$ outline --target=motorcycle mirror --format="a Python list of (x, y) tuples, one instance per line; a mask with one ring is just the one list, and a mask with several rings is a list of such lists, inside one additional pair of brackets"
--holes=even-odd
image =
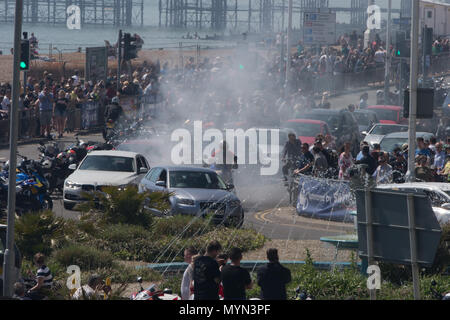
[(138, 277), (137, 280), (138, 283), (142, 283), (143, 281), (142, 277)]
[(76, 170), (76, 164), (72, 164), (68, 166), (68, 169), (71, 170)]

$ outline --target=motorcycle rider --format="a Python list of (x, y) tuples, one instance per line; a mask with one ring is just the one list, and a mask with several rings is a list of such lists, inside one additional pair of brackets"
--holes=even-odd
[(115, 125), (120, 119), (124, 114), (123, 108), (120, 106), (119, 102), (119, 98), (116, 96), (111, 99), (111, 104), (107, 105), (106, 109), (105, 110), (104, 117), (106, 126), (103, 131), (103, 136), (106, 140), (106, 127), (115, 126)]
[(282, 168), (283, 177), (285, 182), (287, 182), (288, 178), (287, 180), (288, 171), (291, 167), (296, 165), (290, 162), (287, 162), (287, 159), (290, 159), (296, 161), (300, 159), (303, 153), (302, 152), (302, 145), (301, 141), (297, 138), (295, 133), (292, 132), (287, 135), (289, 139), (286, 143), (283, 149), (282, 154), (282, 161), (285, 163)]
[(232, 184), (233, 182), (232, 173), (232, 169), (238, 169), (237, 158), (231, 150), (229, 150), (229, 146), (225, 140), (221, 140), (220, 146), (218, 150), (212, 153), (212, 169), (221, 171), (221, 176), (224, 180), (226, 184)]

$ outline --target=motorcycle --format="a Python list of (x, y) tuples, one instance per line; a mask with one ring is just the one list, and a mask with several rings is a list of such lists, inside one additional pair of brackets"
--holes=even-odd
[(450, 292), (446, 293), (447, 294), (442, 294), (438, 292), (435, 288), (437, 286), (437, 282), (434, 280), (433, 279), (430, 286), (430, 290), (434, 299), (439, 300), (450, 300)]
[(153, 284), (146, 289), (145, 290), (142, 286), (142, 278), (138, 276), (137, 281), (140, 285), (140, 289), (139, 291), (132, 294), (130, 298), (132, 300), (182, 300), (179, 296), (172, 293), (172, 290), (168, 289), (160, 290), (156, 290), (156, 286), (157, 285)]

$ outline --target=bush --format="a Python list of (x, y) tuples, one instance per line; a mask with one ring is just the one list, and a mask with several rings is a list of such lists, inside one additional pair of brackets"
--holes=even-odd
[(15, 227), (15, 241), (22, 254), (26, 258), (32, 258), (35, 253), (40, 252), (48, 256), (52, 250), (52, 241), (63, 237), (63, 232), (65, 223), (59, 218), (55, 218), (54, 214), (50, 210), (37, 213), (27, 213), (16, 220)]
[(214, 230), (199, 237), (194, 238), (189, 241), (191, 245), (192, 245), (199, 250), (205, 250), (209, 242), (216, 240), (221, 244), (224, 251), (225, 251), (232, 247), (236, 247), (240, 248), (244, 252), (251, 251), (263, 247), (266, 240), (265, 236), (259, 233), (252, 229), (233, 229), (222, 227)]
[(152, 233), (148, 231), (142, 226), (122, 224), (112, 225), (108, 226), (98, 234), (96, 236), (106, 241), (115, 242), (127, 242), (131, 240), (140, 239), (151, 239)]
[(434, 273), (441, 273), (446, 271), (450, 266), (450, 223), (445, 224), (447, 225), (442, 226), (442, 234), (439, 246), (437, 250), (434, 262), (431, 271)]
[(204, 233), (212, 230), (213, 225), (209, 222), (210, 220), (201, 218), (183, 215), (176, 215), (171, 217), (165, 218), (157, 218), (152, 228), (154, 234), (161, 236), (174, 236), (181, 235), (182, 238), (189, 238), (200, 235)]
[(113, 265), (114, 259), (113, 255), (106, 251), (102, 251), (95, 248), (89, 246), (79, 245), (71, 245), (71, 246), (57, 250), (54, 255), (55, 260), (61, 265), (66, 267), (70, 265), (78, 265), (81, 270), (91, 270), (101, 268), (109, 268)]
[[(125, 188), (113, 187), (106, 187), (100, 192), (90, 194), (85, 192), (84, 196), (89, 200), (85, 203), (78, 206), (84, 213), (89, 212), (102, 220), (103, 223), (112, 224), (130, 224), (142, 226), (147, 229), (152, 226), (153, 216), (145, 211), (144, 204), (162, 211), (168, 210), (169, 206), (169, 198), (171, 194), (160, 192), (150, 192), (139, 193), (137, 187), (133, 185), (129, 185)], [(98, 198), (98, 203), (94, 200)]]

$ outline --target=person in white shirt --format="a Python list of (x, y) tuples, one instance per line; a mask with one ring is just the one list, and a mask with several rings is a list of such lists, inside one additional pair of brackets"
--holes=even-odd
[(78, 300), (104, 300), (104, 293), (108, 294), (112, 289), (108, 286), (104, 285), (102, 280), (100, 276), (96, 274), (94, 274), (89, 277), (88, 284), (84, 285), (76, 290), (71, 299)]
[(382, 47), (381, 47), (375, 52), (374, 61), (378, 64), (385, 64), (386, 54)]
[(9, 91), (7, 91), (1, 102), (0, 107), (1, 105), (1, 111), (6, 114), (9, 113), (11, 106), (11, 92)]
[(392, 183), (393, 177), (392, 167), (387, 163), (387, 160), (385, 155), (384, 154), (379, 156), (379, 162), (378, 160), (379, 165), (373, 175), (373, 176), (376, 180), (377, 185), (378, 184), (383, 184)]
[(197, 250), (193, 247), (189, 247), (185, 249), (184, 254), (184, 261), (189, 264), (188, 265), (183, 275), (181, 286), (181, 296), (182, 300), (192, 300), (191, 297), (191, 282), (193, 279), (193, 270), (192, 257), (197, 254)]

